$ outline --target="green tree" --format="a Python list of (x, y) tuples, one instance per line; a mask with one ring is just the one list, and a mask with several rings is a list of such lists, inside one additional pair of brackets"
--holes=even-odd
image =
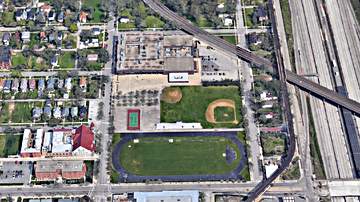
[(70, 32), (74, 33), (78, 31), (78, 27), (76, 23), (72, 23), (69, 28)]
[(5, 12), (7, 11), (3, 12), (1, 19), (3, 25), (6, 26), (11, 26), (12, 23), (13, 25), (14, 19), (14, 13), (12, 12)]

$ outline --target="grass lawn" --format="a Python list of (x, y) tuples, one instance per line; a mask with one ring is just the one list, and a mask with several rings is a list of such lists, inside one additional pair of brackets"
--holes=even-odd
[(117, 183), (119, 182), (118, 178), (119, 180), (120, 174), (118, 172), (113, 169), (111, 169), (110, 180), (111, 183)]
[[(223, 137), (173, 137), (174, 142), (169, 144), (169, 138), (159, 137), (144, 137), (146, 138), (141, 138), (139, 143), (128, 142), (121, 151), (120, 162), (128, 172), (139, 175), (180, 175), (203, 174), (222, 174), (230, 172), (235, 169), (239, 162), (241, 157), (238, 148), (233, 142)], [(236, 152), (237, 156), (235, 160), (229, 164), (227, 163), (226, 159), (223, 155), (225, 152), (228, 145)]]
[(2, 134), (0, 134), (0, 157), (4, 157), (4, 151), (6, 140), (6, 136)]
[(60, 57), (59, 58), (59, 64), (60, 68), (70, 69), (74, 68), (75, 64), (75, 54), (72, 52), (62, 52)]
[[(180, 101), (176, 103), (167, 103), (161, 100), (161, 122), (175, 122), (179, 121), (188, 122), (200, 122), (203, 128), (207, 128), (226, 127), (232, 128), (241, 126), (242, 120), (240, 111), (241, 109), (241, 97), (239, 96), (239, 92), (238, 87), (234, 86), (224, 87), (210, 87), (193, 86), (189, 87), (180, 87), (182, 93), (182, 97)], [(209, 104), (218, 99), (229, 99), (234, 100), (236, 108), (236, 117), (240, 124), (226, 123), (210, 123), (206, 121), (205, 113)]]
[(148, 28), (161, 28), (163, 27), (165, 23), (161, 20), (158, 18), (154, 16), (147, 16), (144, 21), (145, 21), (145, 26)]
[(295, 180), (299, 179), (301, 175), (300, 171), (299, 162), (297, 161), (295, 162), (292, 163), (292, 164), (286, 172), (282, 175), (282, 179), (285, 180)]
[(103, 14), (103, 12), (99, 9), (100, 7), (100, 1), (102, 0), (84, 0), (83, 2), (83, 6), (86, 7), (93, 8), (94, 10), (93, 14), (92, 15), (92, 20), (91, 18), (90, 23), (100, 23), (101, 21), (101, 17)]
[(15, 155), (17, 154), (19, 149), (22, 136), (20, 135), (16, 135), (10, 134), (8, 135), (0, 135), (0, 157), (6, 157), (9, 155)]
[(208, 22), (206, 18), (202, 16), (200, 17), (198, 17), (200, 18), (196, 20), (196, 24), (200, 27), (210, 27), (211, 26), (210, 22)]
[(24, 57), (22, 53), (17, 53), (17, 54), (11, 57), (11, 60), (12, 66), (17, 67), (15, 66), (22, 65), (26, 65), (26, 61), (27, 61), (25, 57)]
[(15, 108), (13, 112), (12, 111), (11, 120), (14, 123), (21, 123), (32, 122), (32, 112), (33, 104), (31, 103), (25, 103), (19, 102), (15, 104)]
[(261, 135), (261, 142), (263, 150), (264, 156), (281, 155), (285, 152), (285, 139), (282, 137), (277, 135), (271, 134), (265, 134)]
[(236, 37), (234, 35), (230, 36), (220, 36), (219, 34), (220, 38), (221, 38), (232, 44), (235, 44), (236, 46)]
[(254, 26), (253, 25), (252, 21), (252, 17), (254, 12), (254, 8), (245, 8), (245, 26), (250, 27)]
[(235, 113), (233, 108), (229, 107), (216, 107), (214, 111), (215, 116), (215, 120), (218, 122), (230, 122), (235, 120)]
[(0, 122), (3, 123), (8, 123), (10, 119), (9, 106), (9, 104), (7, 103), (3, 103), (2, 108), (0, 112)]
[(132, 22), (128, 22), (130, 23), (119, 23), (118, 29), (121, 30), (131, 29), (136, 28), (136, 25)]

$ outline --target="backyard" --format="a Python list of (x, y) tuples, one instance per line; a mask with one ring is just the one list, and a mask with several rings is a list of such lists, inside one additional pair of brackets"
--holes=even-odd
[[(226, 127), (232, 128), (241, 126), (242, 121), (240, 113), (241, 107), (241, 98), (239, 94), (239, 90), (237, 86), (221, 87), (205, 87), (194, 86), (190, 87), (179, 87), (181, 91), (182, 96), (180, 101), (175, 103), (169, 103), (162, 100), (161, 103), (161, 122), (175, 122), (179, 121), (188, 122), (200, 122), (203, 128), (207, 128)], [(206, 115), (208, 108), (211, 103), (221, 99), (233, 102), (235, 107), (235, 115), (237, 119), (237, 123), (211, 123), (207, 121)], [(163, 92), (167, 92), (165, 88)]]

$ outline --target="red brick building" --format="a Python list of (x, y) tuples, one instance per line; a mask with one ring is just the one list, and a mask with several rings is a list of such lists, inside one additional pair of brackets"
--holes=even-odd
[(82, 179), (85, 177), (86, 169), (87, 169), (85, 163), (82, 161), (38, 161), (35, 166), (35, 175), (38, 181), (55, 181), (59, 179), (72, 180), (77, 180)]

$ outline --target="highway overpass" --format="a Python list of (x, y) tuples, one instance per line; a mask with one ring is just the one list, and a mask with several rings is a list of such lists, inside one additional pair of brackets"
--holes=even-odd
[[(267, 59), (256, 55), (250, 51), (244, 48), (236, 46), (199, 28), (195, 26), (188, 20), (178, 15), (156, 0), (143, 0), (148, 6), (158, 13), (163, 17), (175, 23), (179, 28), (188, 33), (194, 36), (200, 40), (205, 42), (209, 45), (229, 53), (235, 54), (240, 58), (248, 62), (271, 69), (273, 69), (273, 63)], [(320, 85), (294, 73), (288, 70), (286, 72), (286, 80), (290, 83), (319, 97), (327, 100), (335, 104), (348, 109), (349, 110), (358, 115), (360, 115), (360, 103), (354, 101), (346, 97), (343, 97), (336, 92), (323, 87)]]

